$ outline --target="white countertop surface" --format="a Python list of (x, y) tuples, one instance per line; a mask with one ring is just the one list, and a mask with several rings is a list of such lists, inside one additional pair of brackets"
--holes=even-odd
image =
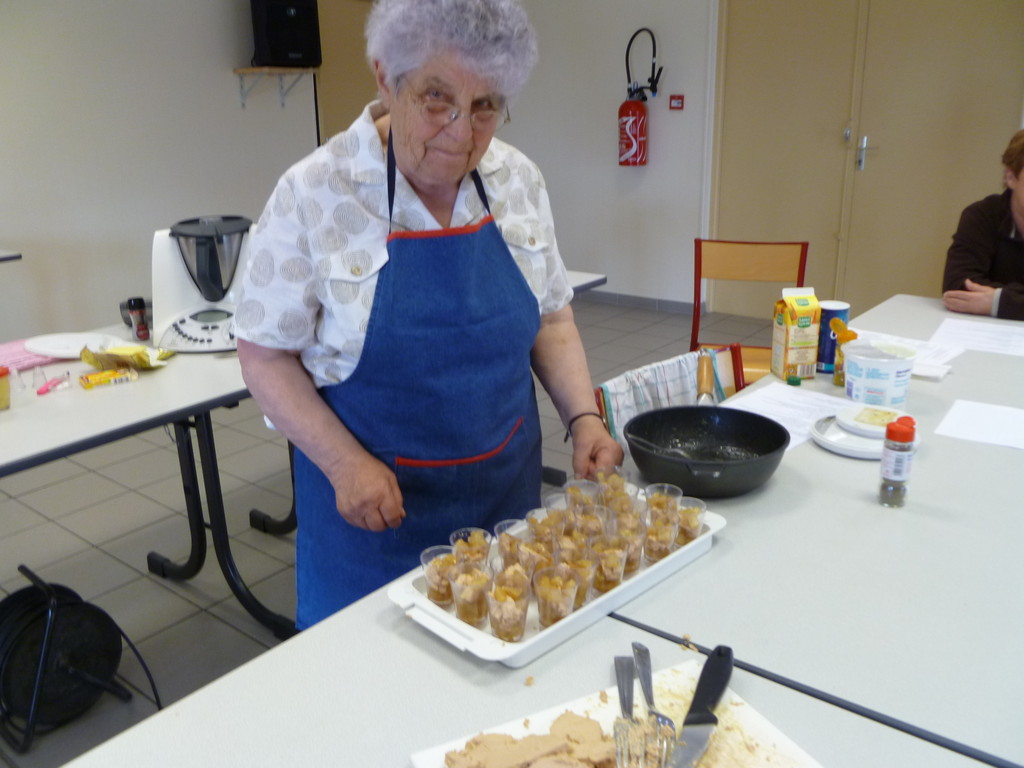
[[(709, 508), (729, 520), (710, 551), (618, 612), (707, 646), (730, 644), (738, 658), (1008, 759), (1024, 762), (1020, 685), (1024, 682), (1024, 573), (1020, 553), (1024, 532), (1019, 476), (1024, 467), (1021, 451), (933, 435), (937, 422), (957, 397), (1024, 408), (1021, 358), (967, 351), (954, 361), (952, 371), (942, 382), (912, 380), (906, 411), (918, 419), (920, 448), (914, 460), (906, 508), (886, 509), (877, 504), (878, 463), (838, 457), (808, 442), (788, 452), (775, 476), (761, 489), (734, 499), (709, 500)], [(78, 768), (127, 765), (366, 766), (407, 766), (409, 754), (559, 704), (612, 684), (612, 656), (627, 653), (633, 639), (650, 645), (656, 669), (677, 664), (695, 654), (608, 617), (519, 670), (461, 653), (401, 614), (381, 589), (68, 764)], [(826, 767), (975, 766), (979, 763), (739, 670), (730, 687)], [(856, 326), (925, 340), (946, 315), (938, 300), (899, 296), (854, 320)]]

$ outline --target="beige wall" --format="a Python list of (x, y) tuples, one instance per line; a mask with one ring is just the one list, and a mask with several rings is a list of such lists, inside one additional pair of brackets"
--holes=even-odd
[(117, 303), (131, 295), (151, 295), (151, 247), (153, 231), (201, 214), (241, 214), (256, 219), (279, 174), (316, 145), (312, 81), (307, 76), (290, 93), (284, 110), (279, 104), (276, 80), (264, 80), (252, 90), (242, 110), (234, 68), (249, 65), (253, 51), (249, 0), (87, 0), (3, 0), (0, 4), (0, 45), (5, 70), (0, 84), (0, 247), (22, 251), (24, 260), (0, 265), (0, 339), (21, 338), (39, 333), (80, 330), (120, 321)]
[[(242, 110), (234, 68), (247, 65), (253, 52), (249, 0), (88, 0), (1, 0), (0, 49), (11, 66), (0, 81), (0, 246), (24, 252), (24, 261), (0, 265), (0, 339), (84, 329), (119, 321), (117, 303), (130, 295), (149, 295), (152, 231), (199, 214), (238, 214), (257, 217), (278, 176), (317, 143), (312, 80), (304, 77), (281, 108), (274, 79), (257, 84)], [(570, 268), (607, 273), (608, 292), (687, 303), (691, 294), (692, 244), (706, 216), (709, 144), (708, 84), (717, 0), (666, 3), (661, 0), (525, 0), (541, 40), (541, 63), (503, 134), (539, 162), (549, 184), (561, 249)], [(362, 27), (346, 26), (336, 41), (335, 12), (365, 14), (369, 0), (322, 0), (324, 64), (317, 88), (338, 98), (338, 110), (321, 109), (322, 139), (347, 126), (374, 90), (363, 55)], [(618, 167), (616, 113), (625, 96), (624, 51), (631, 33), (645, 25), (657, 34), (659, 63), (665, 67), (661, 96), (651, 103), (651, 164), (645, 168)], [(635, 77), (649, 70), (649, 50), (641, 37), (633, 48)], [(669, 113), (667, 94), (685, 93), (686, 110)]]
[[(569, 268), (608, 274), (607, 292), (684, 303), (691, 302), (693, 238), (703, 232), (710, 172), (709, 86), (712, 82), (717, 0), (666, 2), (662, 0), (524, 0), (540, 36), (540, 61), (520, 100), (512, 108), (512, 123), (502, 129), (502, 135), (533, 158), (544, 173), (551, 197), (560, 249)], [(626, 96), (625, 50), (632, 32), (646, 25), (657, 37), (658, 64), (664, 67), (658, 98), (649, 102), (650, 163), (647, 167), (628, 168), (617, 165), (617, 109)], [(633, 45), (632, 77), (646, 81), (650, 71), (650, 40), (642, 34)], [(685, 94), (683, 111), (668, 110), (668, 94)]]

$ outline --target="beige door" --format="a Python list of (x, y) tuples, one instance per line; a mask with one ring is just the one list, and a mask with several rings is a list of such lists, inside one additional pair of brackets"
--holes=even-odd
[(364, 30), (371, 3), (364, 0), (332, 0), (319, 3), (319, 21), (323, 62), (317, 77), (317, 103), (321, 141), (325, 142), (332, 136), (346, 129), (358, 116), (365, 105), (375, 97), (376, 87), (371, 70), (366, 60)]
[(1012, 133), (1020, 127), (1024, 97), (1024, 1), (1012, 0), (871, 0), (857, 143), (875, 147), (864, 152), (863, 169), (854, 173), (848, 252), (840, 266), (841, 293), (863, 310), (895, 293), (939, 295), (946, 251), (964, 206), (1002, 188), (1001, 155)]
[[(723, 0), (720, 45), (718, 171), (711, 233), (725, 239), (809, 239), (808, 281), (822, 298), (846, 298), (858, 313), (896, 292), (937, 295), (945, 252), (963, 206), (1000, 188), (999, 156), (1012, 132), (1020, 127), (1024, 96), (1024, 4), (1019, 0), (839, 0), (823, 3), (810, 0)], [(717, 285), (712, 306), (714, 310), (761, 316), (773, 297), (735, 290)], [(866, 136), (867, 151), (858, 152)]]

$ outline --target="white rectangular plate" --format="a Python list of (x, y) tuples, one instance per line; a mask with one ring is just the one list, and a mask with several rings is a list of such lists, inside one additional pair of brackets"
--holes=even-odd
[[(730, 689), (728, 689), (716, 711), (720, 721), (699, 768), (821, 768), (821, 765)], [(614, 721), (619, 714), (617, 688), (612, 688), (488, 729), (487, 733), (504, 733), (519, 738), (527, 735), (548, 733), (552, 722), (566, 710), (594, 718), (609, 735)], [(697, 658), (654, 673), (655, 699), (661, 709), (678, 723), (684, 720), (702, 665)], [(446, 752), (462, 749), (468, 739), (478, 734), (472, 734), (410, 755), (413, 768), (444, 768)], [(636, 717), (644, 716), (642, 704), (635, 707)]]
[(428, 599), (422, 569), (418, 568), (395, 580), (388, 590), (388, 597), (413, 620), (459, 649), (466, 651), (484, 660), (497, 661), (514, 668), (521, 667), (594, 623), (677, 571), (710, 549), (713, 536), (725, 526), (725, 519), (709, 510), (705, 514), (703, 530), (697, 538), (652, 565), (644, 565), (619, 586), (591, 600), (579, 609), (547, 628), (541, 630), (535, 603), (531, 603), (527, 617), (526, 632), (523, 641), (512, 643), (500, 640), (487, 629), (478, 629), (459, 620), (452, 610), (441, 608)]

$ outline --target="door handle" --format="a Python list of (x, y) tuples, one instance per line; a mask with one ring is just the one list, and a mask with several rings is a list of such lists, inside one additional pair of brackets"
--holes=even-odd
[(874, 150), (878, 147), (868, 145), (868, 137), (863, 135), (857, 148), (856, 163), (856, 169), (859, 171), (864, 170), (866, 154), (868, 150)]

